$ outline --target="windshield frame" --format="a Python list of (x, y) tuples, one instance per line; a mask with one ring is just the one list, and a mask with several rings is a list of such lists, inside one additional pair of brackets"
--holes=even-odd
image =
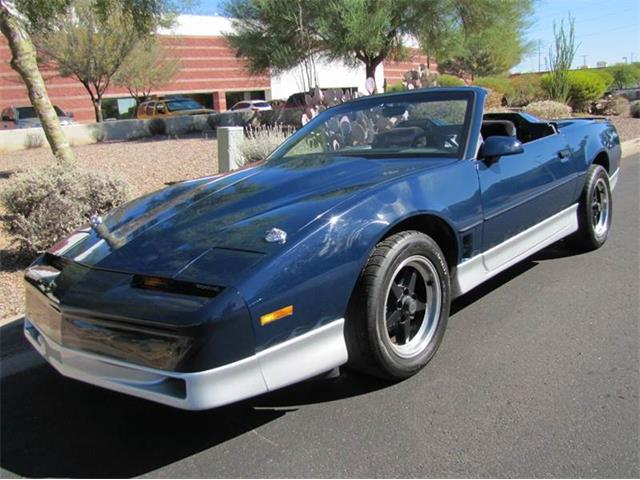
[[(445, 157), (454, 158), (460, 160), (467, 157), (472, 124), (472, 119), (475, 111), (476, 97), (476, 89), (460, 87), (455, 89), (442, 89), (438, 88), (415, 90), (405, 92), (373, 95), (363, 97), (331, 107), (322, 112), (288, 138), (275, 150), (269, 156), (265, 161), (276, 160), (287, 161), (286, 154), (293, 148), (309, 133), (334, 116), (355, 110), (359, 110), (373, 107), (386, 102), (391, 103), (406, 102), (410, 101), (418, 103), (431, 101), (466, 100), (467, 104), (461, 138), (464, 143), (456, 154), (449, 155), (445, 154), (429, 154), (418, 152), (405, 153), (401, 152), (389, 152), (385, 156), (384, 152), (372, 152), (360, 156), (376, 158), (385, 157), (422, 157), (426, 158)], [(349, 156), (348, 151), (326, 152), (323, 155)]]

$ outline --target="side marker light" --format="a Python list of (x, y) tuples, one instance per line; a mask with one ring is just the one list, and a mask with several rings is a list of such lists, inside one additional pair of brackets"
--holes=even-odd
[(263, 326), (270, 323), (293, 314), (293, 304), (288, 306), (284, 307), (275, 311), (271, 312), (260, 317), (260, 324)]

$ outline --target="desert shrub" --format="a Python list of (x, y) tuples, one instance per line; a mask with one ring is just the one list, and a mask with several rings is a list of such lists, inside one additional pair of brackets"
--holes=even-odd
[(627, 116), (629, 114), (630, 106), (630, 102), (625, 97), (618, 95), (607, 95), (595, 104), (595, 113), (601, 115)]
[(569, 103), (575, 111), (589, 111), (592, 102), (596, 101), (602, 97), (606, 90), (607, 86), (601, 75), (595, 74), (589, 71), (571, 71), (569, 74)]
[(478, 77), (474, 82), (474, 84), (485, 88), (501, 94), (506, 97), (507, 97), (513, 94), (513, 87), (511, 83), (507, 78), (499, 77)]
[(549, 100), (534, 102), (526, 106), (523, 110), (528, 113), (537, 117), (548, 120), (560, 118), (565, 118), (570, 117), (572, 111), (570, 107), (562, 103)]
[(437, 77), (438, 86), (445, 87), (451, 87), (464, 86), (465, 82), (461, 79), (455, 76), (447, 74), (442, 74)]
[(272, 127), (268, 126), (248, 127), (246, 130), (245, 138), (234, 147), (241, 164), (250, 163), (263, 160), (273, 151), (292, 133), (291, 129), (285, 128), (281, 125), (275, 125)]
[(540, 75), (517, 75), (509, 79), (512, 87), (512, 92), (509, 94), (505, 94), (506, 100), (508, 105), (518, 107), (524, 106), (536, 101), (540, 101), (546, 99), (546, 95), (542, 87)]
[(484, 88), (487, 90), (487, 95), (485, 99), (485, 111), (490, 110), (495, 111), (502, 108), (503, 104), (504, 94), (492, 90)]
[(640, 118), (640, 100), (636, 100), (630, 104), (630, 115), (635, 118)]
[(598, 76), (605, 84), (605, 91), (609, 89), (612, 85), (614, 81), (614, 78), (612, 74), (609, 69), (605, 69), (599, 68), (601, 69), (591, 69), (587, 71), (592, 74)]
[(32, 253), (42, 251), (85, 223), (92, 214), (102, 214), (125, 202), (129, 195), (129, 187), (123, 180), (103, 173), (83, 170), (73, 166), (55, 165), (33, 170), (17, 175), (0, 195), (0, 200), (8, 214), (7, 229), (14, 237), (21, 248)]
[[(570, 106), (576, 111), (589, 111), (591, 104), (601, 98), (606, 90), (607, 86), (602, 74), (598, 74), (588, 70), (579, 70), (577, 71), (569, 71), (568, 76), (569, 90), (568, 97)], [(551, 85), (551, 75), (543, 75), (541, 80), (543, 88), (550, 93)]]
[(400, 92), (404, 91), (406, 89), (401, 81), (397, 81), (397, 82), (390, 84), (387, 85), (385, 89), (385, 93)]
[(148, 127), (151, 135), (166, 135), (166, 124), (164, 119), (158, 118), (154, 118), (149, 120)]
[(612, 77), (612, 84), (614, 87), (619, 89), (636, 85), (640, 82), (640, 68), (633, 64), (620, 64), (612, 66), (608, 69), (610, 74)]

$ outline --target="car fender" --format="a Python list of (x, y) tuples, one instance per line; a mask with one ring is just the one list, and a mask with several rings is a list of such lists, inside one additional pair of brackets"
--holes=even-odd
[[(477, 175), (474, 162), (460, 160), (389, 183), (385, 183), (351, 197), (313, 221), (307, 228), (309, 233), (298, 237), (295, 243), (283, 245), (280, 252), (267, 258), (243, 281), (235, 286), (247, 302), (256, 330), (256, 345), (258, 351), (343, 317), (360, 273), (376, 244), (398, 225), (414, 216), (427, 215), (442, 219), (455, 233), (480, 229), (482, 213)], [(264, 326), (260, 324), (260, 316), (293, 304), (293, 314)]]

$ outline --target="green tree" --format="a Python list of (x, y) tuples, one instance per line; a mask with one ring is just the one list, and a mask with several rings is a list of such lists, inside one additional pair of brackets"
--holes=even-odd
[[(456, 30), (454, 22), (448, 32), (444, 32), (441, 40), (436, 34), (436, 46), (445, 45), (437, 49), (439, 59), (438, 66), (441, 71), (459, 76), (469, 75), (473, 81), (478, 76), (486, 77), (503, 74), (521, 61), (523, 55), (531, 48), (531, 44), (523, 39), (529, 24), (528, 20), (532, 5), (531, 0), (477, 0), (471, 4), (474, 6), (473, 24)], [(474, 9), (485, 11), (484, 16)], [(424, 47), (428, 52), (429, 39)]]
[(573, 62), (578, 46), (575, 42), (575, 19), (569, 15), (568, 20), (568, 30), (565, 30), (564, 20), (561, 21), (559, 29), (554, 22), (554, 34), (555, 40), (554, 45), (549, 52), (549, 60), (550, 70), (548, 78), (544, 86), (550, 98), (557, 101), (564, 103), (568, 101), (570, 93), (570, 86), (569, 71)]
[(54, 28), (34, 37), (39, 50), (46, 62), (50, 62), (62, 76), (76, 78), (84, 87), (90, 96), (97, 122), (102, 122), (102, 97), (111, 83), (113, 77), (140, 40), (140, 34), (131, 22), (121, 6), (112, 5), (107, 15), (102, 15), (89, 0), (77, 0), (65, 14), (56, 19)]
[[(34, 32), (43, 33), (52, 29), (58, 17), (67, 13), (72, 0), (0, 0), (0, 30), (7, 39), (11, 54), (11, 66), (21, 77), (27, 89), (30, 100), (40, 120), (46, 137), (53, 153), (60, 162), (75, 161), (75, 156), (67, 141), (57, 116), (49, 99), (45, 84), (38, 67), (36, 50), (31, 37)], [(131, 24), (140, 32), (152, 32), (160, 24), (165, 25), (172, 20), (176, 8), (170, 0), (94, 0), (93, 4), (98, 12), (105, 16), (109, 14), (111, 7), (120, 5), (128, 16)]]
[(178, 59), (170, 57), (158, 37), (154, 35), (140, 41), (136, 47), (131, 51), (113, 77), (113, 84), (125, 87), (136, 101), (137, 106), (148, 97), (152, 91), (170, 82), (180, 70), (180, 63)]
[(478, 0), (471, 2), (460, 0), (433, 0), (417, 2), (413, 0), (297, 0), (293, 2), (285, 0), (230, 0), (225, 7), (226, 13), (233, 18), (234, 33), (228, 35), (228, 41), (238, 54), (247, 58), (250, 70), (256, 72), (272, 69), (279, 71), (293, 68), (306, 58), (322, 57), (342, 60), (349, 64), (363, 63), (367, 77), (373, 77), (377, 66), (386, 59), (399, 60), (407, 57), (407, 38), (417, 38), (428, 53), (436, 55), (447, 50), (453, 37), (461, 33), (470, 34), (492, 25), (504, 14), (503, 4), (514, 5), (530, 6), (531, 0)]
[(315, 58), (322, 50), (322, 44), (318, 30), (318, 19), (321, 14), (323, 2), (316, 0), (233, 0), (224, 5), (225, 12), (232, 20), (234, 31), (225, 37), (238, 56), (248, 59), (248, 70), (252, 73), (262, 73), (269, 70), (276, 74), (286, 71), (296, 66), (300, 66), (303, 90), (308, 90), (316, 85)]
[(608, 69), (613, 78), (613, 85), (615, 88), (620, 89), (631, 86), (637, 85), (640, 80), (640, 67), (633, 64), (617, 64)]
[[(38, 115), (45, 135), (54, 155), (62, 163), (75, 161), (75, 155), (68, 142), (63, 132), (57, 115), (49, 99), (45, 84), (37, 64), (37, 53), (27, 29), (29, 19), (17, 9), (15, 2), (4, 0), (0, 0), (0, 30), (7, 40), (12, 56), (10, 65), (19, 74), (26, 86), (30, 100)], [(44, 5), (55, 5), (54, 1)]]

